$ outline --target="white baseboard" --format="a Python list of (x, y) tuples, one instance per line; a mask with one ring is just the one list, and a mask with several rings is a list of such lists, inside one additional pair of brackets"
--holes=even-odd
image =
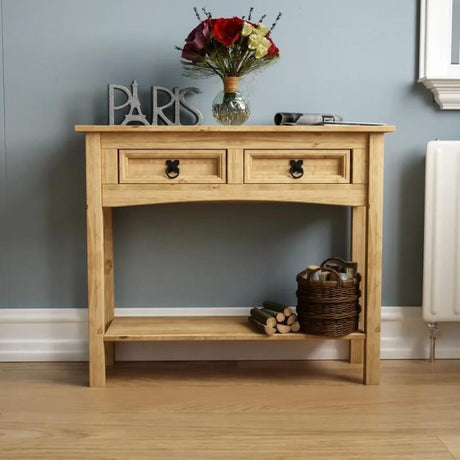
[[(76, 309), (0, 309), (0, 362), (28, 361), (87, 361), (87, 310)], [(118, 343), (116, 347), (116, 360), (156, 360), (160, 361), (183, 360), (271, 360), (346, 359), (348, 354), (347, 342), (339, 340), (316, 340), (303, 342), (228, 342), (216, 343), (202, 342), (170, 343), (144, 342)], [(382, 307), (382, 328), (381, 355), (382, 359), (426, 359), (429, 355), (428, 329), (422, 318), (422, 311), (420, 307)], [(119, 308), (116, 313), (120, 315), (178, 316), (189, 315), (195, 316), (212, 315), (248, 315), (248, 308)], [(436, 358), (460, 358), (460, 323), (441, 323), (436, 348)]]

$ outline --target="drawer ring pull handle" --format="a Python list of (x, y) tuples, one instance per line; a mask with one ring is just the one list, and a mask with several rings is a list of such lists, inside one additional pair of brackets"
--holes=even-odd
[(301, 178), (304, 174), (304, 171), (302, 167), (303, 165), (303, 160), (290, 160), (290, 166), (291, 166), (289, 171), (292, 178), (297, 179)]
[(179, 176), (180, 172), (179, 167), (180, 161), (178, 160), (168, 160), (170, 159), (166, 160), (166, 168), (165, 172), (168, 178), (173, 179), (177, 178)]

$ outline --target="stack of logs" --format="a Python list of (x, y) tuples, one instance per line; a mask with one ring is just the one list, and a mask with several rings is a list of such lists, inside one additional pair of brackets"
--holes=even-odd
[(282, 304), (270, 301), (265, 301), (262, 308), (251, 308), (249, 321), (254, 328), (270, 336), (276, 333), (285, 334), (291, 332), (298, 332), (300, 329), (300, 325), (297, 319), (297, 315), (292, 312), (291, 308)]

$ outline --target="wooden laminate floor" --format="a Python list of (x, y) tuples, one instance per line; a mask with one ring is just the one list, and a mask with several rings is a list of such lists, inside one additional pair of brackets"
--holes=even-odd
[(360, 366), (331, 361), (311, 362), (153, 363), (118, 364), (109, 374), (108, 385), (104, 390), (87, 388), (87, 363), (42, 363), (0, 364), (0, 459), (311, 459), (423, 459), (436, 460), (460, 458), (460, 360), (439, 360), (433, 365), (425, 361), (382, 361), (382, 382), (380, 386), (364, 386), (359, 383)]

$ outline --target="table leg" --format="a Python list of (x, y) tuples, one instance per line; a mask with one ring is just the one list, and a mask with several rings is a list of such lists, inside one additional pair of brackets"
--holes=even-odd
[[(114, 316), (114, 270), (113, 247), (113, 236), (112, 213), (112, 208), (103, 208), (104, 232), (104, 282), (105, 290), (104, 294), (105, 308), (105, 328), (106, 330)], [(114, 342), (105, 342), (105, 353), (106, 365), (113, 365), (114, 361)]]
[(366, 292), (367, 306), (365, 320), (365, 330), (366, 334), (365, 345), (364, 384), (378, 384), (380, 379), (380, 324), (381, 320), (382, 244), (383, 218), (383, 134), (371, 134), (369, 144), (369, 188), (367, 226), (367, 271)]
[[(351, 260), (358, 262), (358, 269), (361, 276), (361, 290), (362, 294), (360, 300), (360, 304), (362, 308), (359, 323), (359, 329), (364, 330), (366, 307), (366, 274), (367, 270), (366, 261), (367, 237), (367, 208), (363, 206), (352, 208), (351, 223)], [(349, 359), (350, 363), (363, 363), (364, 357), (364, 344), (362, 340), (350, 340), (350, 350)]]
[(88, 133), (86, 139), (87, 215), (87, 254), (88, 276), (88, 302), (89, 336), (89, 386), (105, 386), (105, 352), (103, 339), (105, 331), (105, 264), (104, 255), (105, 251), (104, 242), (104, 218), (102, 204), (101, 166), (101, 142), (99, 133)]

